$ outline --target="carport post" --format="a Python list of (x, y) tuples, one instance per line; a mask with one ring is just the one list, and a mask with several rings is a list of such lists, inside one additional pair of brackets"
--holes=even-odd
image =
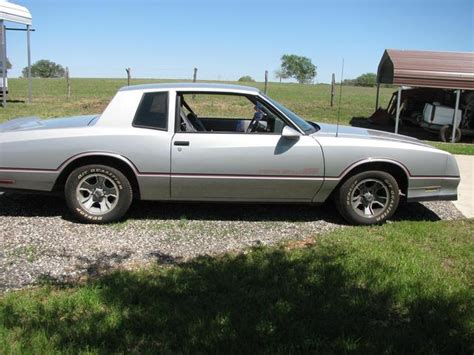
[(0, 22), (1, 29), (1, 33), (2, 58), (1, 57), (2, 65), (2, 81), (3, 79), (2, 86), (2, 106), (5, 108), (7, 104), (6, 91), (7, 66), (6, 47), (6, 32), (3, 19)]
[(377, 111), (379, 104), (379, 94), (380, 84), (381, 83), (377, 82), (376, 100), (375, 109), (375, 111)]
[(459, 89), (457, 90), (456, 99), (455, 110), (453, 120), (453, 125), (451, 142), (454, 143), (455, 143), (455, 136), (458, 119), (457, 117), (458, 115), (459, 104), (460, 100), (460, 96), (461, 90)]
[(30, 38), (30, 25), (26, 25), (27, 39), (27, 47), (28, 67), (28, 103), (32, 103), (32, 88), (31, 69), (31, 57)]
[(399, 124), (400, 116), (400, 114), (401, 98), (402, 89), (401, 85), (398, 89), (397, 100), (396, 114), (395, 129), (395, 133), (398, 134)]

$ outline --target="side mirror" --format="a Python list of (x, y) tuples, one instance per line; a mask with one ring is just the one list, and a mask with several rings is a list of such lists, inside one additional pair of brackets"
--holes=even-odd
[(288, 126), (285, 126), (282, 131), (282, 137), (293, 140), (297, 140), (300, 138), (301, 134), (294, 129)]

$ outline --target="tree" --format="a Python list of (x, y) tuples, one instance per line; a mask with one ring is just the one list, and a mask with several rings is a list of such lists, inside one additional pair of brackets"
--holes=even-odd
[[(50, 78), (56, 78), (63, 77), (65, 73), (65, 69), (60, 65), (48, 60), (40, 60), (36, 62), (31, 66), (31, 77)], [(28, 69), (29, 68), (25, 67), (22, 72), (23, 76), (26, 77), (28, 76)]]
[(238, 79), (239, 82), (255, 82), (255, 81), (251, 76), (247, 75), (245, 76), (243, 76)]
[(6, 65), (7, 69), (11, 69), (12, 67), (12, 65), (8, 58), (7, 59), (7, 64)]
[(377, 75), (374, 73), (366, 73), (361, 75), (355, 79), (355, 85), (358, 86), (372, 87), (376, 85), (376, 79)]
[(281, 84), (282, 80), (288, 79), (288, 77), (286, 73), (281, 69), (277, 69), (278, 70), (275, 70), (274, 75), (279, 81)]
[(348, 86), (356, 86), (356, 79), (344, 79), (343, 81), (343, 85)]
[(317, 73), (317, 67), (311, 63), (311, 59), (302, 56), (292, 55), (288, 55), (286, 54), (281, 57), (281, 70), (287, 78), (291, 77), (296, 79), (300, 83), (309, 83), (316, 77)]

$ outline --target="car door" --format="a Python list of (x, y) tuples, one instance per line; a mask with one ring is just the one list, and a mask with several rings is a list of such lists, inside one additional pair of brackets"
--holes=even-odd
[(234, 200), (251, 201), (255, 200), (270, 201), (276, 200), (301, 201), (311, 201), (323, 182), (323, 159), (320, 147), (311, 136), (302, 136), (296, 141), (281, 136), (260, 134), (186, 133), (176, 133), (173, 139), (171, 152), (171, 197), (175, 199), (196, 200)]
[(320, 146), (311, 136), (301, 135), (297, 139), (284, 136), (280, 134), (221, 132), (178, 132), (173, 136), (171, 151), (171, 198), (181, 200), (276, 201), (311, 201), (323, 182), (324, 167), (323, 156)]

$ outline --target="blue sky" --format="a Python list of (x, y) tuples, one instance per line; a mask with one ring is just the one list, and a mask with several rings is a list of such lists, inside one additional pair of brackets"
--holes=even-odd
[[(271, 74), (279, 67), (281, 54), (297, 54), (309, 57), (318, 68), (317, 82), (329, 82), (333, 71), (339, 79), (342, 58), (345, 59), (345, 78), (351, 78), (365, 72), (375, 72), (384, 48), (454, 51), (474, 51), (474, 0), (379, 0), (305, 1), (299, 0), (247, 1), (131, 0), (13, 0), (18, 4), (28, 7), (33, 14), (32, 60), (49, 59), (69, 67), (73, 77), (125, 77), (125, 67), (132, 67), (132, 76), (143, 78), (191, 78), (194, 66), (199, 68), (199, 78), (213, 80), (235, 80), (244, 75), (249, 75), (262, 82), (266, 68)], [(15, 67), (9, 72), (9, 77), (18, 77), (26, 63), (26, 41), (24, 33), (9, 31), (8, 36), (8, 56)]]

